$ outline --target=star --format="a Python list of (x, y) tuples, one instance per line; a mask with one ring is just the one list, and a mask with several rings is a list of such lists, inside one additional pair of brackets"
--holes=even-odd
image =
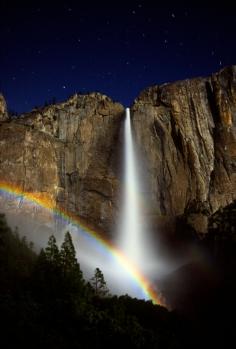
[(63, 84), (62, 89), (66, 89), (66, 86), (64, 85)]
[(171, 15), (172, 18), (175, 18), (175, 14), (173, 12)]
[(132, 14), (135, 15), (136, 13), (136, 11), (134, 10), (132, 10)]

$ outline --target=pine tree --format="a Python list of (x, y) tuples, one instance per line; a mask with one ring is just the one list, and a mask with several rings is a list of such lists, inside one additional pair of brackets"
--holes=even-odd
[(38, 274), (37, 275), (37, 278), (41, 280), (39, 281), (44, 281), (45, 275), (46, 275), (46, 271), (49, 269), (49, 265), (46, 253), (44, 249), (41, 249), (36, 261), (34, 268), (34, 273)]
[(82, 273), (80, 269), (80, 266), (78, 262), (76, 257), (76, 253), (72, 240), (72, 238), (69, 232), (66, 232), (64, 240), (61, 246), (60, 255), (60, 259), (62, 270), (64, 275), (70, 275), (74, 277), (74, 278), (78, 280), (78, 279), (82, 280)]
[[(49, 289), (48, 285), (48, 281), (49, 277), (48, 276), (51, 271), (51, 268), (47, 259), (47, 257), (44, 249), (41, 249), (39, 255), (38, 255), (31, 275), (30, 282), (30, 288), (34, 298), (38, 300), (39, 299), (44, 299)], [(51, 282), (51, 277), (50, 280)]]
[(53, 234), (49, 238), (47, 246), (45, 252), (47, 260), (51, 263), (56, 266), (59, 266), (60, 260), (60, 256), (58, 247), (56, 241), (56, 239)]
[(109, 291), (106, 285), (106, 284), (102, 271), (98, 268), (96, 268), (95, 271), (93, 278), (91, 278), (91, 284), (94, 290), (95, 296), (106, 297), (104, 296), (108, 295)]
[(39, 255), (38, 256), (37, 261), (41, 264), (46, 264), (47, 262), (47, 257), (44, 249), (42, 248), (40, 251)]

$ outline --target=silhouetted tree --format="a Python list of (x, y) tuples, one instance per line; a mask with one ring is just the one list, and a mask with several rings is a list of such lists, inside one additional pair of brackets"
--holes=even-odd
[(50, 272), (49, 265), (46, 254), (44, 249), (41, 249), (34, 266), (32, 275), (31, 276), (31, 281), (32, 291), (34, 295), (37, 298), (42, 298), (44, 293), (45, 293), (45, 290), (48, 290), (48, 281), (47, 283), (48, 276)]
[(61, 246), (60, 255), (60, 262), (61, 270), (64, 280), (64, 287), (66, 288), (66, 292), (69, 293), (75, 297), (79, 298), (84, 291), (84, 282), (82, 272), (79, 264), (76, 257), (76, 252), (72, 240), (72, 238), (69, 232), (66, 232), (64, 240)]
[(52, 263), (58, 266), (60, 262), (60, 255), (58, 247), (56, 241), (56, 239), (52, 234), (49, 238), (47, 246), (45, 251), (47, 260)]
[(61, 262), (62, 269), (64, 273), (68, 273), (80, 270), (79, 264), (76, 257), (76, 253), (72, 240), (71, 236), (69, 232), (66, 232), (64, 240), (61, 246), (60, 254)]
[(103, 297), (107, 295), (108, 295), (109, 291), (106, 285), (106, 284), (103, 273), (102, 272), (99, 268), (96, 268), (95, 271), (94, 275), (91, 279), (91, 284), (94, 290), (95, 295), (98, 296)]
[(8, 347), (21, 346), (25, 348), (30, 347), (37, 337), (36, 347), (45, 348), (78, 348), (82, 346), (89, 348), (108, 348), (112, 347), (145, 348), (184, 349), (182, 338), (189, 334), (186, 322), (181, 324), (179, 319), (162, 307), (155, 306), (150, 302), (134, 299), (128, 296), (121, 296), (105, 297), (108, 292), (102, 271), (97, 267), (91, 284), (85, 284), (76, 255), (71, 236), (67, 231), (59, 252), (54, 235), (50, 237), (46, 249), (42, 249), (38, 256), (30, 248), (29, 242), (21, 238), (8, 227), (4, 216), (0, 214), (0, 298), (1, 330), (1, 343), (8, 343)]

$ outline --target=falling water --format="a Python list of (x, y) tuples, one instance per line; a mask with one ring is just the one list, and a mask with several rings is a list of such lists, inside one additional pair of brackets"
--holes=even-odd
[[(140, 179), (140, 173), (133, 140), (130, 115), (130, 111), (127, 107), (124, 128), (124, 184), (122, 192), (122, 210), (119, 224), (118, 241), (113, 241), (117, 246), (128, 258), (143, 275), (150, 280), (154, 280), (164, 272), (165, 268), (153, 249), (153, 244), (150, 237), (150, 231), (147, 218), (141, 205), (144, 184)], [(85, 276), (89, 280), (92, 276), (95, 268), (99, 267), (103, 272), (109, 288), (112, 293), (117, 294), (129, 294), (134, 297), (147, 299), (147, 295), (130, 273), (108, 251), (100, 246), (93, 237), (88, 234), (84, 234), (84, 229), (65, 219), (55, 216), (53, 211), (46, 231), (45, 224), (41, 222), (41, 217), (48, 217), (48, 212), (44, 211), (43, 215), (39, 215), (36, 220), (35, 215), (32, 222), (32, 214), (17, 217), (9, 217), (13, 227), (19, 226), (21, 231), (27, 234), (30, 239), (34, 241), (38, 247), (45, 246), (48, 236), (54, 233), (60, 245), (63, 240), (65, 231), (70, 231), (73, 237), (73, 241), (78, 252), (78, 259)], [(56, 232), (51, 225), (51, 220), (56, 219)], [(29, 202), (27, 208), (33, 204)], [(34, 204), (31, 208), (35, 210)], [(143, 162), (140, 162), (144, 168)]]
[(140, 204), (140, 187), (138, 177), (137, 163), (135, 155), (134, 143), (133, 141), (131, 124), (130, 109), (126, 107), (126, 115), (124, 129), (124, 184), (123, 199), (121, 219), (120, 230), (121, 228), (120, 237), (120, 244), (123, 252), (138, 265), (143, 259), (143, 251), (145, 248), (143, 245), (143, 233), (142, 214)]

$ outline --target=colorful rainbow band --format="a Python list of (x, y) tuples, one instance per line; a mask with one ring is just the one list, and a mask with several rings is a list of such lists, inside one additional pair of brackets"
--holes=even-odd
[(155, 304), (164, 305), (163, 301), (161, 301), (156, 292), (152, 286), (150, 282), (126, 256), (116, 247), (110, 241), (90, 227), (84, 220), (77, 216), (65, 211), (64, 209), (59, 207), (55, 205), (55, 201), (50, 198), (45, 196), (45, 193), (29, 192), (23, 191), (20, 187), (10, 183), (4, 181), (0, 181), (0, 195), (5, 193), (16, 196), (19, 196), (50, 211), (69, 222), (76, 225), (83, 229), (84, 233), (93, 239), (110, 253), (130, 275), (134, 279), (137, 284), (142, 290), (147, 298), (151, 300)]

